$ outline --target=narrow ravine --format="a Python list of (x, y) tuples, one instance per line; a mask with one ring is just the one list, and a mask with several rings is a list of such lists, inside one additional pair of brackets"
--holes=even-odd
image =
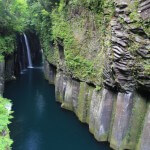
[(53, 85), (49, 85), (47, 81), (45, 80), (42, 68), (35, 68), (33, 69), (29, 69), (23, 74), (18, 77), (17, 80), (6, 83), (4, 97), (11, 99), (13, 103), (14, 119), (12, 119), (12, 123), (9, 127), (11, 132), (10, 133), (11, 137), (14, 141), (13, 150), (110, 150), (109, 145), (105, 143), (98, 143), (89, 132), (87, 126), (80, 123), (73, 113), (61, 109), (60, 104), (56, 103), (55, 98), (55, 90)]

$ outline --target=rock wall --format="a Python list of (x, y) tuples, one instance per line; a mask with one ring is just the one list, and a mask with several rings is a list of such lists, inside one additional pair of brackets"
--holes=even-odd
[(64, 73), (62, 70), (56, 70), (56, 66), (54, 66), (45, 61), (45, 74), (46, 78), (51, 84), (55, 84), (56, 101), (61, 103), (61, 107), (74, 112), (77, 116), (80, 121), (89, 125), (89, 130), (94, 136), (98, 141), (110, 141), (110, 147), (117, 150), (123, 150), (127, 149), (134, 150), (149, 150), (150, 144), (149, 140), (150, 136), (149, 129), (150, 115), (149, 98), (147, 94), (147, 96), (143, 96), (137, 92), (123, 93), (104, 88), (98, 91), (95, 86), (79, 80), (72, 78)]
[(7, 81), (11, 80), (15, 78), (15, 68), (17, 68), (17, 64), (15, 64), (15, 58), (14, 54), (12, 54), (7, 56), (6, 55), (5, 62), (5, 80)]
[(51, 31), (52, 40), (44, 42), (42, 43), (45, 56), (45, 75), (49, 82), (55, 85), (56, 101), (60, 102), (63, 108), (73, 111), (78, 117), (81, 122), (89, 124), (89, 129), (90, 131), (98, 141), (109, 141), (112, 148), (118, 150), (150, 150), (150, 134), (148, 129), (150, 125), (150, 119), (149, 115), (150, 111), (149, 103), (150, 95), (150, 35), (150, 0), (106, 0), (102, 1), (94, 0), (82, 1), (76, 0), (64, 1), (62, 0), (52, 12), (51, 19), (52, 24)]

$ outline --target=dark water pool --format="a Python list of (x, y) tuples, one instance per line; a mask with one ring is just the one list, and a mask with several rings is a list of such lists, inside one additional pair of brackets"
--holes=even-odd
[(76, 116), (72, 113), (64, 110), (60, 108), (60, 104), (55, 102), (55, 97), (54, 86), (49, 84), (44, 78), (43, 71), (39, 67), (35, 69), (28, 69), (25, 73), (18, 77), (16, 81), (12, 81), (6, 84), (4, 96), (8, 98), (12, 99), (13, 104), (14, 118), (11, 125), (10, 124), (11, 137), (14, 141), (13, 150), (110, 150), (109, 145), (105, 143), (98, 143), (89, 132), (87, 126), (79, 122)]

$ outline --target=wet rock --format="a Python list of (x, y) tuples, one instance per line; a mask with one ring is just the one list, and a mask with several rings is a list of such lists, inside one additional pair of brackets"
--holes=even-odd
[(89, 121), (89, 129), (91, 133), (95, 133), (95, 127), (96, 121), (98, 118), (99, 107), (101, 100), (102, 96), (101, 92), (99, 92), (95, 90), (93, 92), (90, 108), (90, 112)]
[(113, 103), (115, 99), (115, 93), (109, 90), (105, 89), (103, 89), (102, 94), (102, 98), (100, 103), (99, 104), (98, 116), (95, 122), (95, 134), (94, 132), (95, 138), (99, 141), (107, 141), (110, 130), (111, 121), (112, 119)]
[(66, 87), (67, 83), (67, 77), (62, 73), (64, 72), (59, 71), (61, 72), (58, 72), (56, 76), (55, 87), (55, 91), (56, 101), (61, 102), (63, 102), (65, 98)]
[(114, 120), (112, 132), (111, 139), (110, 144), (111, 142), (111, 147), (115, 149), (121, 149), (122, 144), (123, 140), (125, 137), (127, 133), (129, 127), (129, 123), (131, 116), (131, 114), (133, 106), (133, 94), (131, 93), (126, 94), (124, 93), (118, 93), (117, 99), (116, 110), (114, 118)]
[(69, 78), (67, 78), (65, 93), (64, 100), (61, 106), (63, 108), (74, 111), (75, 113), (77, 108), (78, 103), (78, 99), (80, 87), (80, 82), (77, 81), (77, 80)]

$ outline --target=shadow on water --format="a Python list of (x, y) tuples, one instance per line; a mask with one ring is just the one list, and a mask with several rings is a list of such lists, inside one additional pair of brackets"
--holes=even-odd
[(40, 68), (36, 68), (32, 69), (28, 69), (25, 73), (18, 77), (16, 81), (13, 81), (6, 83), (4, 97), (11, 99), (13, 103), (14, 119), (12, 119), (12, 123), (10, 125), (11, 137), (14, 141), (13, 150), (110, 150), (108, 143), (98, 143), (89, 132), (87, 125), (81, 124), (78, 120), (76, 116), (72, 113), (65, 110), (61, 109), (60, 104), (55, 102), (55, 90), (53, 85), (49, 85), (47, 81), (44, 79), (43, 70)]

